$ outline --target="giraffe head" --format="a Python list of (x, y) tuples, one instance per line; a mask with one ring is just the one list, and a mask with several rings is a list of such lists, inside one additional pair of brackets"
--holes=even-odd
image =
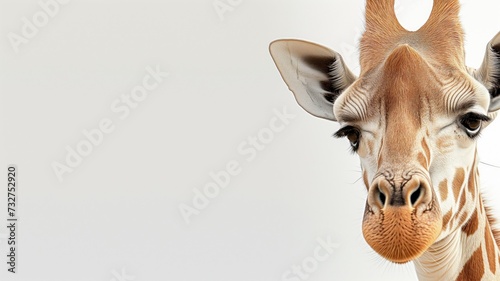
[(460, 228), (471, 218), (479, 196), (474, 183), (476, 167), (476, 137), (492, 119), (496, 110), (500, 109), (500, 32), (488, 43), (484, 63), (476, 70), (465, 66), (463, 33), (459, 20), (459, 0), (435, 0), (429, 20), (418, 30), (414, 32), (406, 31), (397, 21), (394, 11), (394, 0), (366, 0), (366, 28), (360, 42), (360, 74), (357, 78), (348, 68), (339, 54), (320, 45), (300, 40), (278, 40), (271, 43), (270, 52), (283, 78), (302, 108), (314, 116), (338, 122), (341, 126), (334, 136), (347, 138), (353, 151), (359, 155), (364, 183), (368, 191), (362, 228), (364, 236), (369, 245), (384, 258), (397, 263), (403, 263), (417, 258), (433, 244)]

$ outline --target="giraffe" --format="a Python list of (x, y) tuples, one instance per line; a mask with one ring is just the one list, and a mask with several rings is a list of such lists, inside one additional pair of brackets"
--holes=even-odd
[(359, 156), (363, 182), (368, 192), (362, 223), (362, 233), (369, 246), (382, 257), (392, 262), (402, 264), (413, 260), (419, 280), (500, 280), (500, 232), (494, 229), (494, 220), (480, 193), (476, 141), (479, 134), (495, 117), (500, 107), (500, 32), (488, 43), (483, 61), (478, 70), (465, 66), (464, 36), (459, 17), (459, 0), (434, 0), (431, 16), (418, 31), (408, 31), (402, 27), (395, 16), (393, 0), (366, 0), (365, 30), (360, 40), (360, 73), (357, 77), (349, 69), (339, 54), (325, 47), (306, 41), (291, 39), (275, 40), (270, 45), (270, 53), (283, 79), (301, 107), (313, 116), (338, 122), (341, 127), (333, 136), (348, 138), (352, 152)]

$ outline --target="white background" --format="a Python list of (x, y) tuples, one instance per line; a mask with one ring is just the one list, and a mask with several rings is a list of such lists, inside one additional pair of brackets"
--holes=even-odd
[[(59, 11), (15, 52), (8, 34), (22, 35), (23, 16), (29, 20), (43, 9), (37, 1), (1, 0), (0, 5), (0, 129), (0, 167), (4, 170), (11, 163), (18, 165), (18, 274), (9, 274), (5, 262), (0, 267), (0, 280), (92, 280), (259, 281), (282, 280), (287, 271), (313, 257), (319, 239), (334, 241), (339, 246), (305, 278), (296, 280), (416, 280), (412, 264), (395, 265), (383, 260), (366, 245), (361, 233), (361, 221), (366, 192), (361, 182), (357, 157), (349, 154), (347, 141), (330, 137), (338, 128), (337, 124), (314, 118), (299, 107), (281, 79), (268, 53), (268, 43), (279, 38), (301, 38), (322, 44), (340, 52), (354, 71), (358, 72), (356, 47), (363, 25), (364, 1), (331, 0), (299, 1), (220, 1), (234, 5), (221, 15), (214, 7), (214, 0), (180, 1), (92, 1), (74, 0), (59, 6)], [(467, 64), (479, 67), (487, 43), (500, 29), (498, 17), (500, 2), (496, 0), (463, 1), (462, 18), (466, 36)], [(200, 190), (213, 181), (209, 173), (222, 171), (232, 161), (239, 164), (240, 174), (230, 177), (230, 183), (187, 223), (179, 210), (180, 204), (193, 205), (194, 189)], [(67, 146), (74, 149), (85, 140), (82, 130), (95, 130), (106, 117), (115, 128), (59, 182), (52, 166), (54, 162), (66, 164)], [(141, 84), (149, 66), (170, 74), (125, 118), (111, 109), (112, 104)], [(248, 139), (269, 127), (269, 123), (283, 108), (295, 117), (251, 158), (237, 149), (241, 146), (248, 148)], [(432, 1), (398, 1), (398, 15), (405, 26), (418, 26), (424, 22)], [(481, 160), (500, 167), (498, 141), (500, 126), (495, 124), (487, 128), (479, 141)], [(480, 164), (484, 193), (491, 205), (499, 205), (498, 168)], [(0, 229), (0, 260), (6, 260), (7, 229)], [(6, 185), (4, 181), (0, 204), (0, 218), (6, 217)], [(500, 208), (494, 211), (500, 218)]]

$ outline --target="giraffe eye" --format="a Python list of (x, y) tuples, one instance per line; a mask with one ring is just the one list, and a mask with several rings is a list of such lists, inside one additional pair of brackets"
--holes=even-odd
[(351, 148), (353, 152), (356, 152), (359, 146), (360, 132), (358, 129), (352, 126), (346, 126), (338, 131), (333, 135), (336, 137), (345, 137), (349, 140)]
[(359, 133), (354, 131), (349, 133), (346, 136), (347, 138), (350, 142), (351, 146), (353, 149), (357, 149), (359, 144)]
[(467, 113), (460, 118), (460, 122), (461, 124), (465, 129), (468, 136), (472, 138), (478, 135), (481, 129), (483, 120), (484, 121), (488, 121), (491, 119), (487, 116), (475, 113)]
[(480, 129), (481, 125), (481, 120), (475, 119), (465, 119), (462, 124), (466, 127), (466, 129), (472, 132)]

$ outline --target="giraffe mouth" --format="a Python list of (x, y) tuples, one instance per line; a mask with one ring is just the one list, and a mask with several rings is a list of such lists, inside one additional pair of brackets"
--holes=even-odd
[(408, 207), (397, 207), (389, 206), (376, 212), (367, 207), (363, 222), (363, 234), (367, 242), (376, 252), (389, 261), (396, 263), (405, 263), (417, 258), (425, 252), (436, 240), (441, 232), (442, 224), (440, 217), (440, 212), (438, 208), (431, 208), (421, 211)]

